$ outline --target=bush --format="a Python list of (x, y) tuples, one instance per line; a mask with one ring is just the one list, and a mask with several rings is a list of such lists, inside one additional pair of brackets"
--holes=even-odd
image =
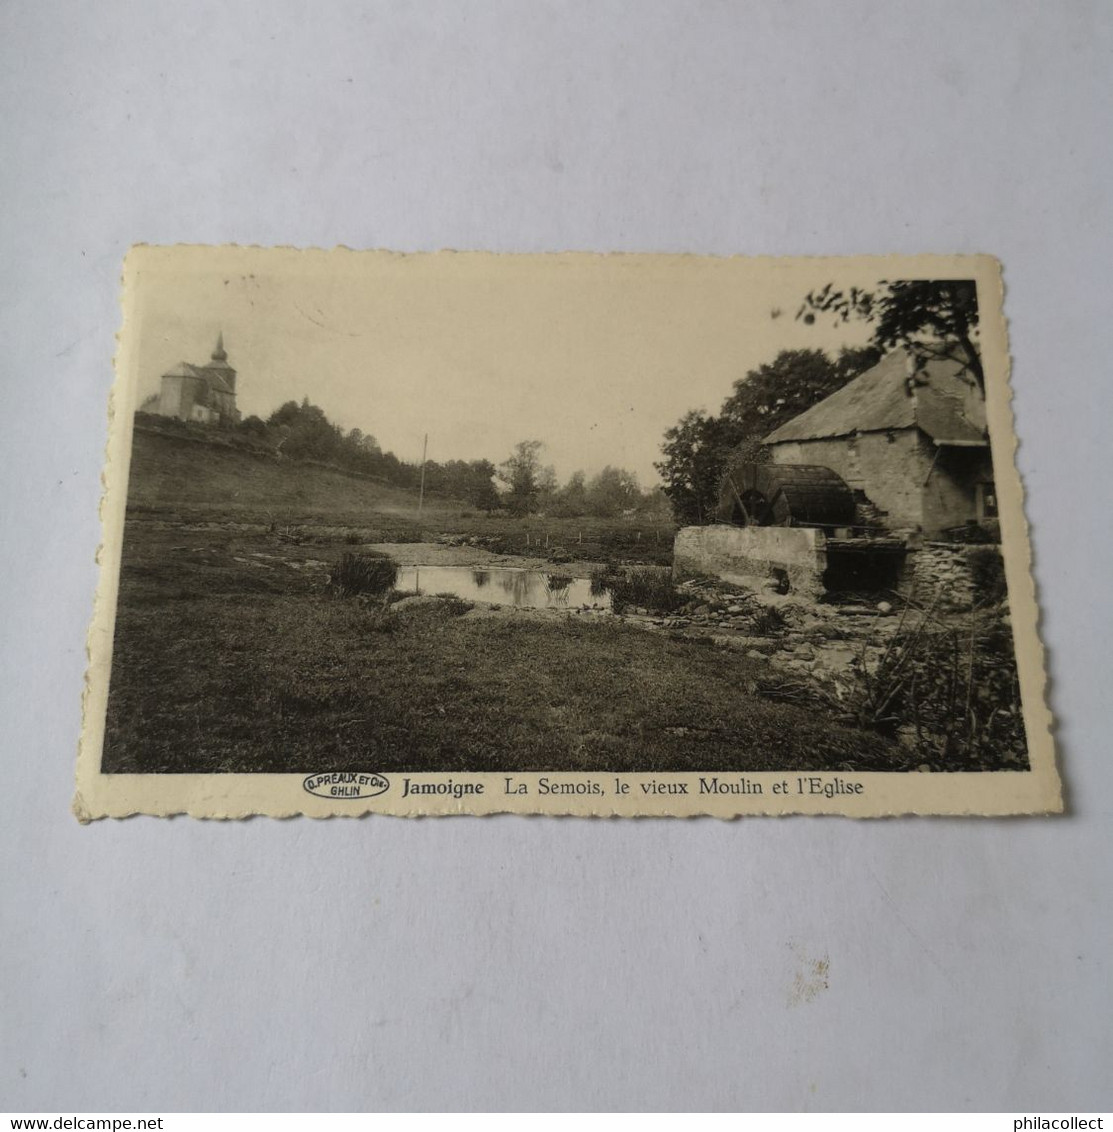
[(643, 567), (612, 572), (593, 578), (592, 593), (596, 593), (596, 587), (610, 591), (612, 598), (612, 607), (617, 614), (628, 608), (644, 608), (651, 612), (663, 614), (675, 612), (688, 599), (674, 586), (670, 571), (648, 567)]
[(462, 616), (474, 608), (474, 603), (461, 598), (457, 595), (449, 593), (437, 594), (439, 605), (435, 608), (441, 613), (450, 617), (458, 617)]
[(773, 636), (783, 631), (786, 627), (786, 618), (780, 610), (771, 606), (764, 606), (754, 614), (751, 624), (753, 633), (758, 636)]
[(951, 770), (992, 765), (1027, 766), (1027, 752), (1011, 630), (1001, 616), (972, 613), (965, 625), (932, 624), (925, 615), (918, 624), (895, 634), (875, 670), (871, 672), (863, 660), (852, 669), (855, 687), (838, 705), (851, 710), (858, 725), (893, 736), (902, 728), (909, 730), (917, 756), (938, 767)]
[(397, 578), (398, 566), (389, 556), (375, 552), (361, 553), (344, 553), (330, 571), (329, 587), (339, 596), (344, 597), (362, 594), (383, 594), (392, 588)]
[(979, 604), (996, 604), (1005, 599), (1007, 592), (1004, 570), (1004, 560), (998, 546), (971, 546), (965, 552), (971, 575), (975, 599)]

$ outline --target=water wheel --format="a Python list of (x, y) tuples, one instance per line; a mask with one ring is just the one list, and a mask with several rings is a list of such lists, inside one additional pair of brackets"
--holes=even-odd
[(719, 519), (740, 526), (790, 526), (796, 524), (819, 526), (853, 526), (856, 510), (852, 492), (845, 482), (832, 469), (815, 465), (737, 463), (729, 466), (724, 476), (719, 499)]
[(751, 488), (743, 491), (734, 501), (733, 518), (738, 525), (770, 526), (774, 524), (774, 512), (773, 507), (766, 495), (759, 490)]

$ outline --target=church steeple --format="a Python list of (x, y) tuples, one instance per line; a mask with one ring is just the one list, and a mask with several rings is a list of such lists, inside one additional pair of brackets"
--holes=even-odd
[(228, 356), (224, 346), (223, 333), (221, 329), (212, 352), (210, 361), (204, 369), (213, 374), (226, 388), (228, 392), (235, 394), (236, 378), (236, 370), (228, 363)]

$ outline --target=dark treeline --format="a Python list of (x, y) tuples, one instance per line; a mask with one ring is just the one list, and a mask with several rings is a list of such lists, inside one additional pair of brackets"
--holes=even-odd
[[(553, 468), (540, 464), (541, 442), (527, 441), (518, 444), (508, 459), (499, 465), (485, 459), (469, 460), (427, 461), (423, 470), (426, 494), (463, 501), (479, 511), (508, 510), (516, 515), (536, 514), (611, 517), (633, 513), (668, 512), (667, 501), (659, 490), (642, 491), (632, 473), (611, 466), (589, 479), (582, 471), (575, 472), (563, 486), (558, 483)], [(347, 431), (330, 421), (323, 410), (306, 399), (281, 404), (266, 420), (254, 415), (238, 423), (237, 431), (270, 445), (285, 458), (323, 463), (374, 477), (393, 486), (417, 490), (422, 480), (422, 464), (400, 460), (394, 453), (382, 450), (375, 437), (357, 428)]]
[(500, 465), (496, 474), (504, 489), (502, 503), (513, 515), (543, 514), (555, 517), (589, 516), (607, 518), (638, 514), (668, 517), (668, 501), (659, 489), (642, 490), (634, 474), (624, 469), (608, 466), (589, 480), (581, 470), (574, 473), (563, 486), (559, 484), (553, 467), (542, 463), (543, 443), (536, 440), (518, 442), (509, 458)]
[[(291, 400), (280, 406), (265, 421), (257, 416), (248, 417), (237, 425), (239, 431), (268, 441), (285, 458), (323, 463), (370, 476), (397, 487), (417, 490), (421, 482), (421, 464), (402, 461), (391, 451), (384, 452), (374, 436), (357, 428), (346, 431), (328, 419), (324, 411), (304, 398), (300, 403)], [(487, 460), (452, 460), (442, 463), (427, 461), (425, 468), (425, 488), (428, 493), (462, 500), (479, 509), (494, 509), (500, 505), (494, 483), (495, 465)]]

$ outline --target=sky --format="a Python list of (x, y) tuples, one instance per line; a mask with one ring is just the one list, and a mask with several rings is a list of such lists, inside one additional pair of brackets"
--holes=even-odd
[[(475, 253), (402, 256), (381, 253), (196, 248), (146, 250), (125, 300), (125, 332), (137, 401), (158, 390), (160, 374), (182, 361), (205, 364), (221, 331), (230, 363), (236, 370), (240, 413), (265, 417), (286, 400), (308, 398), (344, 429), (359, 428), (404, 460), (419, 461), (426, 433), (429, 459), (505, 459), (519, 440), (538, 439), (562, 482), (577, 469), (592, 475), (608, 464), (633, 470), (644, 488), (654, 485), (664, 431), (691, 409), (717, 410), (737, 379), (786, 348), (837, 348), (866, 342), (869, 330), (864, 324), (808, 326), (794, 317), (806, 292), (838, 277), (830, 261), (718, 259), (687, 256), (500, 256)], [(876, 283), (877, 260), (864, 276), (859, 267), (854, 282)]]

